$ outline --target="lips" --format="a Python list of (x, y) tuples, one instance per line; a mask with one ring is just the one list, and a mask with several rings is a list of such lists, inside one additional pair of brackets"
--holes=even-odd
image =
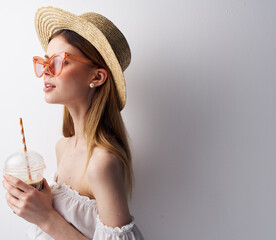
[(56, 88), (56, 86), (48, 82), (44, 82), (45, 88), (43, 90), (44, 92), (48, 92), (54, 90), (52, 89)]
[(56, 86), (48, 82), (44, 82), (45, 87), (48, 88), (55, 88)]

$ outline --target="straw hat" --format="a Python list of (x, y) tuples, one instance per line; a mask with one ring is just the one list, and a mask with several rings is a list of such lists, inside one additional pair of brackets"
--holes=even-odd
[(105, 61), (112, 73), (120, 100), (120, 111), (124, 108), (126, 101), (126, 86), (123, 73), (130, 63), (131, 57), (130, 49), (127, 41), (119, 29), (109, 20), (105, 17), (95, 12), (88, 12), (78, 16), (62, 9), (50, 6), (38, 8), (35, 14), (35, 28), (42, 47), (45, 52), (47, 51), (48, 39), (56, 32), (61, 29), (68, 29), (76, 32), (90, 42), (99, 52)]

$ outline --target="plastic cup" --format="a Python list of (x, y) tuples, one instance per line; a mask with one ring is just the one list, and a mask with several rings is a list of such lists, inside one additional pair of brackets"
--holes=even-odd
[[(44, 171), (46, 167), (43, 157), (39, 154), (33, 151), (29, 151), (27, 152), (17, 152), (9, 156), (6, 160), (4, 165), (4, 169), (3, 173), (11, 175), (18, 178), (27, 184), (34, 187), (40, 191), (43, 187), (43, 177)], [(29, 164), (29, 169), (28, 167)]]

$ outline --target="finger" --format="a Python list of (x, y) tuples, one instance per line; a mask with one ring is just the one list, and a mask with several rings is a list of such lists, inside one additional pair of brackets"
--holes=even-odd
[(7, 182), (8, 181), (4, 180), (2, 182), (3, 186), (10, 194), (18, 199), (22, 197), (23, 192)]
[(44, 177), (43, 179), (43, 190), (44, 188), (47, 192), (50, 188), (50, 187), (46, 179)]
[(19, 208), (18, 208), (10, 203), (8, 202), (7, 202), (9, 206), (12, 210), (14, 214), (18, 214), (19, 212)]
[(16, 198), (7, 192), (6, 195), (6, 199), (9, 206), (13, 206), (17, 208), (19, 207), (20, 201), (20, 200)]
[(18, 178), (15, 177), (11, 175), (5, 174), (4, 177), (8, 182), (8, 183), (21, 190), (22, 191), (27, 192), (31, 189), (33, 188), (31, 187), (27, 184), (22, 181)]

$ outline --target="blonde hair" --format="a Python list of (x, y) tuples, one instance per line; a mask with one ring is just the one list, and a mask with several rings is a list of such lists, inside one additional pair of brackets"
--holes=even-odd
[[(94, 144), (114, 154), (122, 163), (124, 167), (124, 173), (127, 179), (127, 187), (128, 197), (131, 198), (134, 182), (134, 176), (132, 164), (132, 158), (129, 143), (129, 137), (119, 109), (119, 98), (112, 75), (108, 67), (102, 57), (93, 45), (74, 31), (66, 29), (62, 29), (52, 35), (49, 42), (56, 36), (59, 35), (63, 36), (67, 42), (80, 50), (86, 57), (95, 61), (100, 68), (104, 68), (107, 72), (108, 77), (105, 83), (95, 89), (95, 94), (91, 100), (91, 104), (86, 114), (84, 121), (84, 132), (87, 138), (87, 158), (84, 173), (87, 169), (91, 157)], [(70, 137), (75, 135), (73, 120), (67, 107), (64, 105), (63, 122), (63, 129), (62, 129), (64, 137)]]

